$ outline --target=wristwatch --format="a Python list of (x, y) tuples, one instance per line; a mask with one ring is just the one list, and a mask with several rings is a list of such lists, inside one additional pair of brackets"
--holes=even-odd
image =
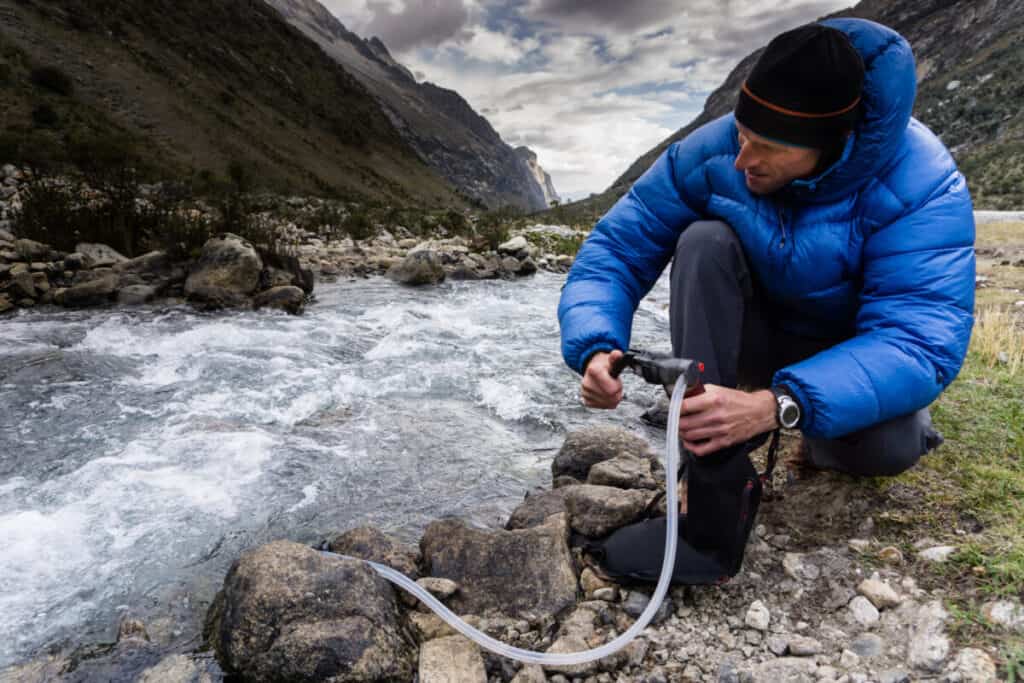
[(775, 396), (777, 404), (777, 420), (781, 427), (788, 429), (794, 429), (799, 423), (802, 416), (800, 406), (785, 387), (772, 387), (771, 391)]

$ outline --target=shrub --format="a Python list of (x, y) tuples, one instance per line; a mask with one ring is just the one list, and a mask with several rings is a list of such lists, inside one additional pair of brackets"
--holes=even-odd
[(376, 234), (376, 228), (365, 210), (361, 210), (353, 209), (346, 218), (344, 222), (344, 231), (356, 242), (371, 238)]
[(60, 121), (60, 116), (53, 107), (48, 104), (41, 104), (32, 110), (31, 115), (34, 125), (39, 128), (46, 128), (53, 129), (59, 127)]
[(508, 224), (502, 221), (494, 220), (481, 220), (477, 227), (477, 233), (479, 237), (488, 250), (495, 251), (503, 243), (509, 239), (509, 228)]
[(53, 92), (63, 96), (71, 96), (74, 91), (74, 85), (71, 77), (57, 67), (53, 66), (45, 66), (34, 69), (30, 75), (31, 82), (39, 87)]

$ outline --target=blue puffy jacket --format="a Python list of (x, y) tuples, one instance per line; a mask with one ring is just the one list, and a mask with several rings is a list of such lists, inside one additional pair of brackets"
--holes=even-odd
[(815, 178), (791, 182), (785, 199), (751, 194), (733, 164), (738, 153), (737, 132), (732, 114), (711, 122), (670, 147), (597, 224), (580, 251), (563, 290), (559, 310), (564, 361), (578, 372), (593, 352), (628, 348), (634, 311), (670, 261), (681, 232), (694, 221), (712, 218), (730, 223), (742, 242), (751, 268), (784, 330), (819, 338), (850, 337), (847, 341), (776, 373), (774, 383), (790, 386), (804, 410), (804, 433), (830, 439), (928, 406), (958, 373), (966, 353), (973, 322), (975, 275), (973, 210), (966, 183), (943, 143), (911, 115), (916, 92), (915, 63), (909, 43), (893, 30), (867, 20), (839, 19), (822, 22), (845, 32), (865, 61), (864, 115), (837, 163)]

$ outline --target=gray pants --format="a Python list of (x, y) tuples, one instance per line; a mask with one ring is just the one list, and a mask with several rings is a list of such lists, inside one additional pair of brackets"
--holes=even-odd
[[(842, 341), (844, 337), (818, 339), (796, 336), (774, 327), (759, 298), (757, 284), (748, 266), (741, 242), (729, 226), (721, 221), (703, 221), (692, 224), (684, 230), (678, 242), (672, 266), (670, 314), (673, 350), (676, 356), (704, 361), (706, 382), (728, 387), (767, 388), (777, 370), (805, 359)], [(859, 476), (894, 476), (912, 467), (924, 453), (941, 443), (942, 439), (934, 429), (927, 407), (916, 412), (890, 420), (834, 440), (808, 439), (812, 464), (820, 468), (835, 470)]]

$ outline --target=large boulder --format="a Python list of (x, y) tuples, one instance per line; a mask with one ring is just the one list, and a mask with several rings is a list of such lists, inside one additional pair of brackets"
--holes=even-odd
[(18, 239), (14, 241), (14, 250), (19, 258), (24, 261), (46, 261), (53, 254), (53, 250), (47, 245), (30, 239)]
[(280, 541), (245, 552), (229, 571), (222, 590), (212, 606), (207, 621), (207, 636), (225, 672), (237, 674), (242, 680), (255, 682), (288, 681), (331, 681), (335, 683), (412, 680), (416, 667), (416, 653), (412, 638), (398, 608), (392, 587), (363, 562), (329, 556), (295, 543)]
[(6, 313), (6, 312), (14, 310), (15, 307), (11, 300), (8, 296), (4, 294), (0, 294), (0, 314)]
[(279, 286), (296, 286), (302, 289), (305, 294), (312, 294), (315, 286), (315, 277), (312, 270), (303, 266), (297, 257), (287, 254), (273, 252), (262, 255), (265, 267), (260, 278), (260, 289), (268, 289)]
[(533, 527), (543, 524), (547, 518), (557, 514), (563, 514), (567, 512), (565, 498), (570, 487), (549, 490), (528, 492), (523, 502), (514, 510), (505, 526), (506, 530), (524, 529)]
[(129, 259), (108, 245), (97, 243), (78, 243), (75, 248), (75, 253), (83, 256), (88, 267), (109, 267), (129, 260)]
[(114, 274), (107, 274), (95, 279), (77, 284), (62, 291), (57, 302), (69, 308), (77, 308), (95, 306), (110, 302), (117, 290), (118, 280)]
[(400, 262), (390, 267), (387, 272), (387, 277), (399, 283), (412, 286), (436, 284), (443, 282), (446, 277), (441, 258), (434, 252), (427, 249), (410, 253)]
[(460, 590), (450, 601), (451, 608), (458, 614), (491, 614), (532, 620), (553, 617), (575, 603), (577, 581), (568, 544), (569, 527), (565, 515), (557, 515), (548, 519), (545, 524), (533, 528), (513, 531), (472, 529), (459, 520), (449, 519), (432, 523), (426, 530), (420, 544), (426, 573), (430, 576), (448, 578), (460, 585)]
[(413, 579), (417, 579), (420, 575), (418, 567), (419, 561), (419, 550), (404, 544), (373, 527), (366, 526), (348, 530), (328, 542), (328, 549), (332, 552), (371, 561), (392, 567)]
[(655, 479), (652, 472), (652, 463), (650, 459), (631, 456), (623, 456), (600, 462), (592, 466), (588, 474), (587, 483), (595, 485), (610, 486), (627, 489), (641, 488), (646, 489), (654, 489), (658, 487), (658, 483)]
[(277, 286), (257, 294), (253, 301), (254, 308), (272, 308), (282, 310), (294, 315), (302, 314), (305, 306), (306, 294), (301, 288), (294, 286)]
[(648, 444), (644, 439), (624, 429), (610, 426), (597, 426), (569, 433), (552, 464), (552, 477), (570, 476), (580, 481), (586, 481), (591, 467), (597, 463), (621, 457), (638, 457), (657, 462)]
[(600, 537), (639, 519), (653, 499), (655, 494), (651, 491), (637, 490), (625, 490), (607, 486), (581, 485), (567, 488), (566, 502), (572, 529), (588, 537)]
[(199, 259), (189, 274), (185, 284), (185, 293), (190, 300), (217, 306), (233, 306), (245, 303), (258, 287), (260, 274), (263, 269), (263, 263), (255, 248), (244, 239), (231, 233), (225, 233), (207, 241), (201, 251)]

